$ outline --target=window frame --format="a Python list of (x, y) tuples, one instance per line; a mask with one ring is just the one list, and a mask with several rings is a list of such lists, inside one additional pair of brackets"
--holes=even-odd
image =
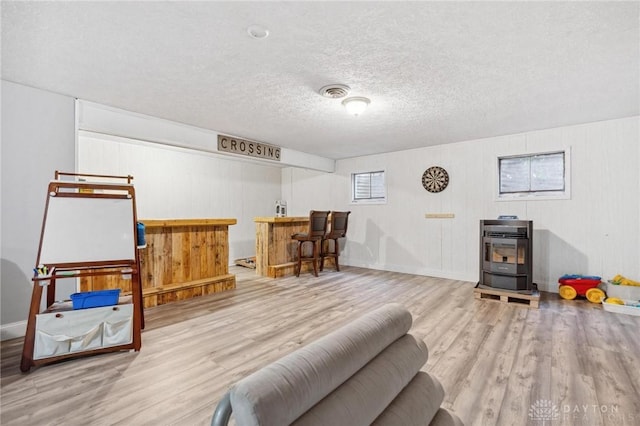
[[(562, 200), (571, 199), (571, 151), (569, 147), (559, 149), (536, 152), (529, 152), (518, 154), (499, 155), (496, 157), (495, 190), (495, 197), (496, 201), (521, 201), (544, 200)], [(525, 191), (501, 193), (501, 160), (512, 158), (530, 158), (542, 155), (551, 155), (553, 154), (564, 154), (564, 160), (563, 164), (564, 170), (564, 190)]]
[[(373, 205), (386, 204), (388, 199), (387, 186), (387, 175), (385, 169), (375, 169), (375, 170), (355, 172), (351, 173), (350, 181), (351, 191), (351, 197), (350, 204), (356, 204)], [(359, 175), (369, 174), (370, 175), (376, 173), (382, 173), (384, 181), (383, 187), (384, 193), (384, 197), (380, 198), (355, 199), (355, 184), (356, 176)]]

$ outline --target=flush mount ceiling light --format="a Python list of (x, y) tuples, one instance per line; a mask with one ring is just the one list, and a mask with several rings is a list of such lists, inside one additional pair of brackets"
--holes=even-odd
[(249, 36), (255, 39), (263, 39), (269, 36), (269, 30), (259, 25), (252, 25), (247, 28), (247, 32)]
[(346, 85), (342, 84), (333, 84), (322, 87), (318, 92), (323, 96), (329, 98), (342, 98), (348, 95), (350, 91), (350, 87)]
[(357, 116), (363, 113), (366, 109), (370, 103), (369, 99), (365, 97), (351, 97), (342, 101), (342, 103), (349, 114)]

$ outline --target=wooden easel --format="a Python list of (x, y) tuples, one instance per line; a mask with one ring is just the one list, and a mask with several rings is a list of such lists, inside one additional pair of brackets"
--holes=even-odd
[[(36, 265), (37, 270), (48, 272), (35, 275), (20, 368), (24, 372), (28, 372), (31, 367), (81, 355), (102, 353), (123, 350), (140, 350), (143, 321), (142, 289), (140, 277), (139, 258), (136, 244), (137, 238), (135, 192), (132, 183), (132, 176), (118, 176), (64, 173), (56, 171), (54, 180), (49, 183)], [(46, 287), (46, 307), (51, 307), (55, 301), (56, 279), (121, 274), (131, 275), (131, 298), (133, 306), (132, 337), (130, 343), (54, 355), (34, 360), (34, 349), (36, 334), (36, 319), (40, 311), (44, 287)], [(113, 179), (118, 182), (88, 182), (81, 179)]]

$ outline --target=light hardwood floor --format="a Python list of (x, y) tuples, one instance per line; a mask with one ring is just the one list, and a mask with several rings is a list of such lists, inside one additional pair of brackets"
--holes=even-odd
[[(376, 307), (389, 302), (403, 303), (414, 315), (413, 333), (423, 337), (431, 353), (424, 369), (440, 379), (446, 391), (444, 406), (454, 411), (468, 425), (640, 425), (640, 317), (609, 313), (585, 300), (563, 301), (554, 294), (543, 294), (539, 310), (473, 298), (473, 283), (349, 267), (340, 272), (325, 270), (318, 279), (307, 273), (298, 278), (273, 279), (256, 277), (252, 270), (233, 266), (231, 273), (237, 274), (237, 290), (147, 309), (142, 351), (114, 353), (76, 359), (33, 369), (28, 375), (18, 371), (22, 339), (2, 342), (0, 424), (5, 425), (208, 425), (215, 405), (231, 384), (250, 373)], [(545, 415), (530, 409), (547, 405), (551, 408)]]

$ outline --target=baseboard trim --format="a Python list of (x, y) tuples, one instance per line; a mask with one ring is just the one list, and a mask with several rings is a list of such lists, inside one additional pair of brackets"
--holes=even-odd
[(379, 270), (425, 276), (455, 280), (459, 281), (476, 282), (477, 284), (478, 278), (474, 275), (462, 272), (452, 271), (434, 270), (426, 268), (415, 268), (403, 265), (385, 264), (370, 264), (363, 262), (355, 262), (351, 261), (347, 263), (341, 261), (341, 265), (360, 267), (370, 269)]
[(3, 341), (21, 337), (25, 337), (24, 336), (26, 332), (27, 322), (26, 320), (7, 324), (0, 325), (0, 341)]
[[(345, 260), (340, 263), (346, 266), (360, 267), (369, 269), (380, 270), (426, 276), (449, 279), (453, 280), (473, 282), (478, 283), (478, 278), (476, 275), (458, 271), (433, 270), (426, 268), (418, 268), (402, 265), (368, 263), (356, 261)], [(558, 293), (558, 288), (557, 283), (552, 283), (536, 280), (535, 275), (533, 280), (536, 284), (539, 291)]]

